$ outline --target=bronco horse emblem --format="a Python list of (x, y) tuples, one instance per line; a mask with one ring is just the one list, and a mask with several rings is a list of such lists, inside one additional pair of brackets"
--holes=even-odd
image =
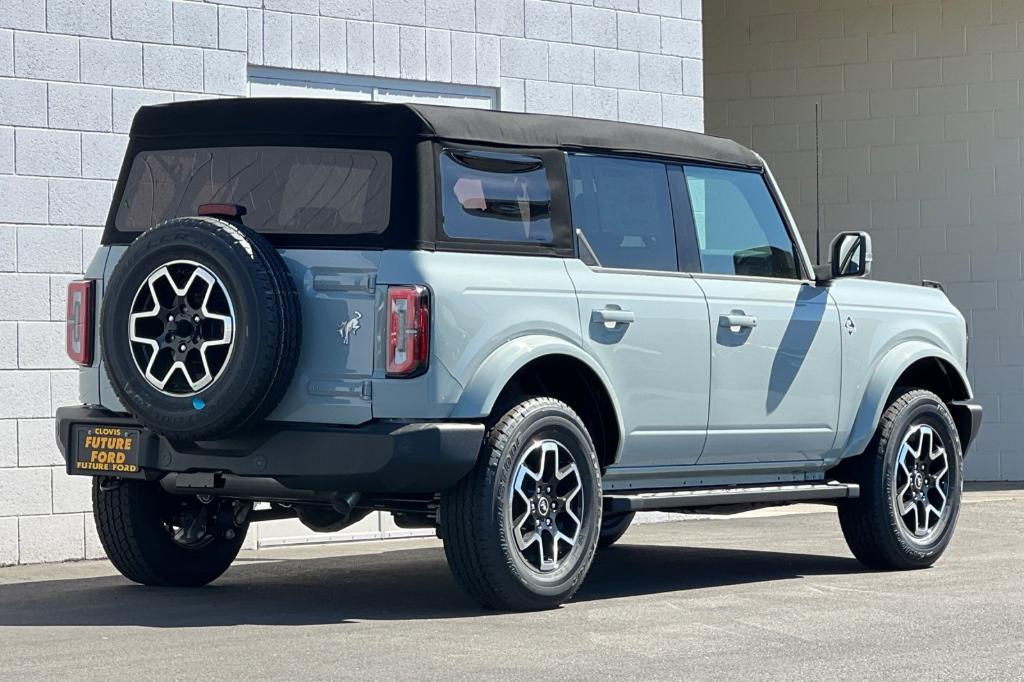
[(356, 311), (353, 317), (339, 326), (337, 330), (343, 344), (348, 345), (352, 336), (361, 328), (359, 321), (362, 316), (360, 312)]

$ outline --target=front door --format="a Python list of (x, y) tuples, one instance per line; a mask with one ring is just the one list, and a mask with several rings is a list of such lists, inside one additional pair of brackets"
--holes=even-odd
[(584, 155), (569, 155), (568, 165), (574, 227), (580, 230), (598, 262), (587, 264), (580, 260), (564, 261), (577, 292), (583, 343), (609, 376), (619, 400), (625, 430), (619, 467), (651, 467), (693, 464), (701, 454), (706, 434), (710, 360), (708, 314), (703, 292), (691, 276), (680, 273), (668, 168), (659, 162)]
[(820, 459), (833, 447), (839, 408), (841, 356), (841, 332), (837, 307), (826, 289), (804, 278), (800, 255), (761, 173), (696, 166), (687, 166), (685, 176), (692, 205), (703, 274), (694, 276), (707, 297), (712, 354), (708, 435), (700, 464), (746, 463)]

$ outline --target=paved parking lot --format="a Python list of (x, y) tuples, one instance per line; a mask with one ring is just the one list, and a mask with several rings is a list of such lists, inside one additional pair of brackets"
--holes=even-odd
[(236, 678), (241, 676), (297, 679), (503, 677), (542, 679), (598, 677), (635, 678), (780, 678), (1023, 679), (1024, 668), (1024, 492), (971, 492), (951, 549), (934, 569), (903, 574), (867, 572), (849, 556), (833, 511), (636, 525), (618, 546), (600, 554), (577, 600), (557, 611), (529, 614), (495, 614), (479, 611), (452, 583), (436, 540), (311, 547), (246, 553), (218, 583), (198, 590), (143, 588), (124, 581), (104, 562), (0, 569), (0, 669), (4, 678)]

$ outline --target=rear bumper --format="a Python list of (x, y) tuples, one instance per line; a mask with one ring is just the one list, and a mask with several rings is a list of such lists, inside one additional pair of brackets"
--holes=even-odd
[(484, 432), (483, 424), (455, 422), (419, 423), (373, 423), (351, 428), (326, 425), (268, 424), (256, 432), (215, 442), (188, 444), (174, 443), (142, 427), (129, 416), (94, 407), (77, 406), (58, 408), (56, 423), (58, 445), (66, 463), (71, 459), (68, 446), (75, 425), (121, 426), (143, 429), (139, 463), (147, 479), (157, 480), (168, 474), (209, 473), (232, 477), (272, 479), (288, 489), (364, 493), (430, 493), (443, 491), (465, 476), (476, 462)]
[(961, 439), (962, 454), (967, 455), (981, 428), (983, 409), (979, 403), (972, 401), (955, 401), (949, 405)]

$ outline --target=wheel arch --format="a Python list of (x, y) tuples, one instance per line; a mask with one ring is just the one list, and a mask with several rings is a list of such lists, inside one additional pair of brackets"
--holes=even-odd
[(526, 395), (545, 395), (559, 399), (573, 407), (591, 433), (603, 469), (618, 460), (624, 431), (619, 405), (606, 374), (591, 356), (571, 342), (558, 338), (542, 336), (528, 336), (509, 341), (490, 354), (481, 365), (465, 388), (452, 414), (455, 418), (474, 418), (489, 417), (496, 411), (509, 406), (513, 398)]
[(850, 434), (842, 451), (843, 458), (862, 454), (876, 431), (883, 411), (890, 402), (894, 392), (905, 387), (921, 388), (929, 390), (939, 395), (952, 411), (962, 444), (970, 443), (972, 437), (970, 416), (966, 410), (957, 409), (955, 402), (970, 400), (973, 394), (969, 381), (959, 364), (948, 352), (934, 345), (919, 341), (909, 341), (890, 350), (876, 368), (863, 393)]

